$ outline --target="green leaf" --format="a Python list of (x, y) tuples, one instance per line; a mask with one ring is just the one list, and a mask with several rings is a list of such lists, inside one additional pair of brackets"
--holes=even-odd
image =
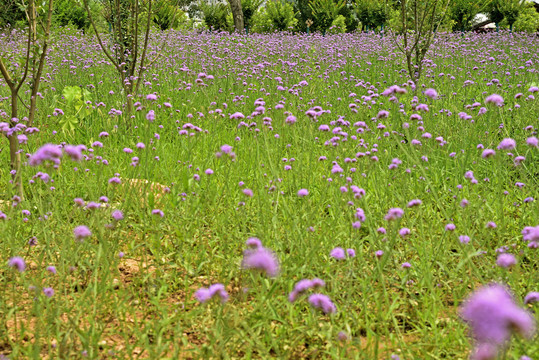
[(82, 96), (80, 87), (76, 86), (66, 86), (63, 91), (62, 93), (67, 103), (67, 104), (71, 104), (76, 100), (81, 100)]

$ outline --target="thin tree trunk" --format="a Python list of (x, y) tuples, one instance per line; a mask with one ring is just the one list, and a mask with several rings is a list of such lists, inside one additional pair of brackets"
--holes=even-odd
[[(12, 174), (13, 188), (15, 193), (21, 198), (21, 202), (24, 198), (24, 195), (22, 182), (21, 165), (21, 155), (19, 149), (19, 145), (17, 136), (16, 132), (8, 136), (10, 151), (10, 169), (15, 172)], [(18, 89), (12, 87), (11, 92), (11, 119), (18, 118)], [(10, 122), (10, 127), (14, 127), (16, 124), (12, 119)]]
[(238, 32), (243, 32), (244, 28), (244, 20), (242, 8), (241, 4), (241, 0), (229, 0), (230, 5), (234, 21), (235, 29)]

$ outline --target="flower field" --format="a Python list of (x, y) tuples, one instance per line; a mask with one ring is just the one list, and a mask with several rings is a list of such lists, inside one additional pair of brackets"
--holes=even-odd
[[(17, 134), (23, 156), (24, 198), (12, 191), (8, 143), (2, 135), (0, 158), (0, 359), (179, 359), (258, 358), (299, 359), (539, 359), (537, 324), (539, 317), (539, 37), (519, 34), (439, 34), (426, 57), (421, 78), (415, 84), (409, 80), (404, 59), (392, 34), (293, 35), (285, 33), (246, 36), (218, 33), (188, 34), (172, 31), (152, 34), (143, 81), (130, 116), (118, 77), (95, 38), (63, 29), (48, 50), (34, 124), (19, 118), (15, 127), (9, 127), (10, 94), (5, 81), (0, 79), (0, 133)], [(24, 49), (24, 36), (15, 32), (0, 35), (0, 53), (14, 70)]]

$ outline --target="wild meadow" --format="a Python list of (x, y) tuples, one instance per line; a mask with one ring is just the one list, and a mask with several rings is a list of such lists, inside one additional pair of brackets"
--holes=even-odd
[[(122, 85), (94, 37), (63, 29), (48, 50), (34, 124), (19, 118), (16, 128), (9, 126), (10, 95), (4, 80), (0, 80), (0, 130), (5, 134), (17, 132), (23, 158), (24, 199), (12, 191), (8, 144), (3, 137), (0, 154), (0, 359), (219, 359), (259, 358), (299, 359), (538, 359), (539, 241), (539, 37), (507, 32), (488, 34), (439, 34), (427, 55), (419, 82), (409, 81), (404, 58), (391, 34), (294, 35), (281, 32), (269, 35), (189, 34), (172, 31), (152, 34), (144, 80), (129, 117)], [(0, 52), (13, 69), (18, 67), (17, 55), (23, 51), (24, 37), (16, 31), (0, 35)]]

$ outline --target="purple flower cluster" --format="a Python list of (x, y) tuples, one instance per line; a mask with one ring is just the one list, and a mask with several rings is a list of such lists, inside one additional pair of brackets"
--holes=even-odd
[[(466, 301), (461, 308), (461, 317), (467, 322), (471, 329), (473, 338), (476, 342), (476, 349), (474, 354), (474, 358), (479, 359), (494, 359), (497, 355), (498, 350), (508, 342), (512, 333), (518, 333), (528, 338), (532, 337), (536, 330), (535, 321), (532, 315), (517, 305), (512, 296), (506, 288), (499, 284), (493, 284), (483, 287), (474, 292)], [(480, 355), (482, 354), (491, 354), (492, 356)]]
[(274, 253), (270, 250), (262, 246), (261, 240), (251, 238), (247, 240), (246, 244), (249, 248), (244, 251), (242, 264), (242, 268), (257, 270), (265, 274), (270, 277), (274, 277), (278, 275), (279, 271), (279, 263)]

